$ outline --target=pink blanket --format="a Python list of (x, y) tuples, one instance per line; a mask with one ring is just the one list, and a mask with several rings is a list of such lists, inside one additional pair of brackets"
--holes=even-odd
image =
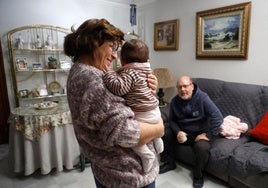
[(230, 115), (229, 115), (225, 117), (224, 120), (223, 124), (221, 126), (221, 130), (220, 134), (227, 138), (228, 139), (239, 139), (241, 134), (241, 133), (245, 133), (248, 129), (248, 125), (245, 123), (241, 122), (240, 118)]

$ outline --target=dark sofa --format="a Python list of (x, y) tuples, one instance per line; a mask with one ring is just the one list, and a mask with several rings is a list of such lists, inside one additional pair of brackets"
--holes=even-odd
[[(211, 155), (206, 170), (207, 172), (229, 183), (230, 186), (240, 188), (263, 188), (268, 187), (268, 146), (261, 143), (249, 136), (248, 131), (236, 140), (230, 140), (220, 136), (216, 140), (212, 142), (212, 147), (210, 151)], [(268, 86), (230, 82), (215, 79), (197, 78), (192, 79), (202, 90), (206, 92), (215, 103), (221, 111), (224, 117), (231, 115), (238, 117), (249, 126), (249, 130), (256, 126), (256, 125), (268, 110)], [(175, 148), (176, 160), (189, 165), (194, 165), (195, 161), (191, 147), (182, 145)], [(168, 127), (168, 107), (161, 109), (164, 122)]]

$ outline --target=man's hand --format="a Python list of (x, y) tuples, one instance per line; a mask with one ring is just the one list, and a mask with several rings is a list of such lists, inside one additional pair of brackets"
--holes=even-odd
[(196, 142), (200, 140), (205, 140), (209, 141), (209, 140), (206, 135), (206, 133), (201, 133), (203, 134), (199, 134), (195, 139), (195, 143)]
[(186, 133), (183, 131), (179, 131), (177, 135), (177, 140), (179, 143), (183, 143), (187, 141), (187, 133)]

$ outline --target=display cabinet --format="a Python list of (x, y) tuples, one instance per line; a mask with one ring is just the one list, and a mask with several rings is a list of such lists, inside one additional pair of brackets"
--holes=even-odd
[(64, 38), (69, 32), (69, 30), (61, 27), (49, 25), (32, 25), (17, 28), (9, 31), (7, 35), (13, 83), (15, 102), (16, 107), (32, 105), (44, 101), (58, 101), (66, 99), (66, 83), (68, 74), (72, 64), (71, 59), (64, 54), (63, 47)]

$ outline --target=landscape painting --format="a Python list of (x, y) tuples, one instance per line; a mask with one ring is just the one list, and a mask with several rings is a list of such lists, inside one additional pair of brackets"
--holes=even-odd
[(228, 16), (219, 18), (211, 19), (204, 19), (204, 33), (203, 37), (204, 43), (203, 49), (206, 50), (239, 50), (240, 46), (239, 40), (240, 38), (239, 30), (241, 21), (240, 22), (241, 17), (239, 13), (238, 15)]
[(196, 22), (197, 31), (196, 36), (196, 58), (240, 58), (245, 59), (247, 58), (249, 25), (250, 12), (251, 2), (231, 6), (204, 11), (198, 12), (197, 11)]

